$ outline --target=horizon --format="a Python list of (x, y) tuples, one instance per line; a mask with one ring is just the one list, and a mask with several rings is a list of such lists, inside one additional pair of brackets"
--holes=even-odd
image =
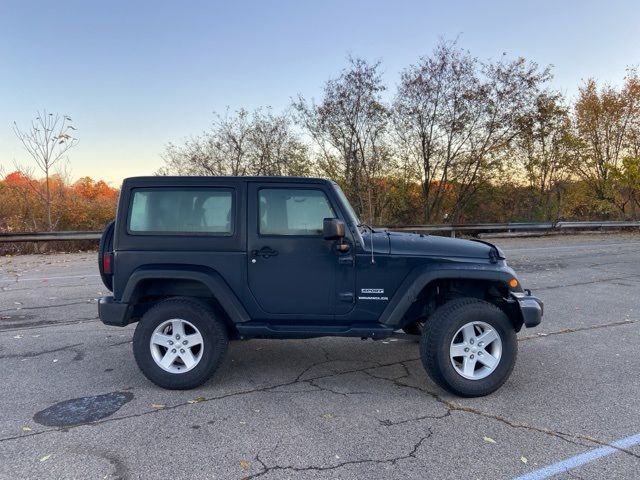
[(392, 98), (401, 70), (431, 52), (439, 39), (458, 39), (459, 45), (481, 59), (498, 58), (505, 52), (510, 58), (523, 57), (542, 66), (553, 65), (551, 86), (572, 99), (582, 81), (593, 77), (600, 84), (621, 85), (627, 68), (640, 63), (640, 53), (632, 40), (640, 31), (635, 20), (640, 14), (640, 5), (630, 1), (611, 2), (606, 10), (595, 2), (539, 2), (534, 5), (512, 5), (503, 1), (485, 5), (460, 1), (462, 12), (443, 5), (432, 6), (413, 1), (394, 3), (357, 1), (345, 5), (335, 1), (318, 4), (279, 3), (277, 8), (258, 2), (242, 5), (191, 3), (188, 9), (176, 11), (174, 3), (142, 2), (132, 6), (122, 1), (107, 6), (73, 1), (65, 6), (72, 14), (59, 16), (50, 24), (57, 7), (51, 4), (6, 2), (0, 7), (5, 75), (0, 80), (0, 86), (6, 93), (0, 115), (0, 165), (6, 174), (13, 170), (14, 162), (25, 166), (32, 163), (11, 129), (14, 121), (23, 129), (40, 109), (72, 116), (80, 143), (68, 154), (72, 180), (88, 176), (117, 187), (125, 176), (153, 175), (163, 164), (160, 156), (168, 142), (178, 143), (209, 128), (215, 113), (271, 106), (277, 113), (287, 109), (296, 94), (318, 99), (325, 81), (338, 75), (351, 55), (382, 62), (387, 98)]

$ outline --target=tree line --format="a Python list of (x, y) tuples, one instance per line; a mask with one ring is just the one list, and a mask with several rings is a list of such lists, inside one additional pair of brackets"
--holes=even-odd
[[(100, 230), (114, 217), (119, 190), (108, 185), (103, 181), (96, 181), (86, 176), (72, 183), (64, 175), (57, 173), (50, 175), (48, 179), (36, 179), (31, 175), (15, 171), (0, 179), (0, 232), (19, 232), (57, 230)], [(49, 221), (53, 222), (49, 228)]]
[[(331, 177), (340, 184), (363, 221), (376, 225), (479, 222), (638, 219), (640, 215), (640, 75), (631, 67), (618, 87), (588, 79), (580, 85), (575, 98), (570, 99), (550, 86), (552, 70), (522, 58), (479, 59), (453, 42), (443, 40), (429, 53), (401, 71), (397, 85), (390, 89), (383, 80), (382, 64), (351, 56), (339, 74), (325, 82), (320, 98), (293, 97), (289, 108), (279, 113), (268, 107), (215, 114), (211, 127), (199, 135), (164, 146), (160, 175), (279, 175)], [(31, 159), (33, 167), (19, 166), (0, 181), (0, 231), (99, 229), (114, 216), (118, 190), (87, 177), (72, 183), (65, 172), (68, 151), (78, 143), (71, 117), (41, 111), (25, 130), (14, 124), (14, 132)]]
[(314, 101), (298, 95), (285, 113), (263, 108), (217, 114), (211, 127), (200, 135), (165, 147), (160, 174), (199, 175), (310, 175), (334, 178), (339, 183), (364, 221), (379, 225), (479, 221), (532, 221), (568, 219), (637, 219), (640, 208), (640, 77), (634, 68), (628, 70), (621, 87), (602, 85), (591, 79), (582, 83), (573, 101), (550, 87), (551, 69), (522, 58), (481, 60), (452, 42), (442, 41), (432, 52), (401, 71), (399, 82), (392, 93), (382, 79), (382, 63), (351, 57), (342, 72), (325, 83), (321, 97)]

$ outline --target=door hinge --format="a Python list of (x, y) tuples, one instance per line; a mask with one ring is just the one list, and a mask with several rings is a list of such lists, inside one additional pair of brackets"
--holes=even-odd
[(354, 257), (351, 255), (345, 255), (347, 256), (342, 256), (338, 257), (338, 263), (341, 265), (353, 265), (354, 263)]
[(338, 297), (341, 302), (347, 302), (352, 303), (354, 300), (354, 293), (352, 292), (343, 292), (338, 294)]

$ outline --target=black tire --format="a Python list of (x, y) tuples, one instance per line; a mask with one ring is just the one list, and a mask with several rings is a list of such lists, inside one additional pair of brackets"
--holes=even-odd
[[(517, 356), (517, 341), (515, 329), (506, 314), (496, 306), (483, 300), (468, 298), (460, 298), (449, 302), (437, 309), (430, 318), (421, 338), (420, 350), (423, 366), (432, 379), (441, 387), (454, 394), (465, 397), (476, 397), (488, 395), (502, 386), (509, 377), (514, 367)], [(488, 376), (480, 379), (470, 379), (464, 377), (454, 369), (450, 355), (450, 346), (457, 331), (468, 323), (478, 321), (489, 324), (499, 336), (502, 344), (501, 356), (498, 364)]]
[[(168, 389), (186, 390), (200, 386), (210, 378), (222, 363), (228, 344), (228, 336), (226, 326), (223, 321), (217, 319), (214, 310), (204, 303), (193, 299), (177, 297), (161, 301), (145, 313), (136, 328), (133, 339), (133, 350), (135, 359), (140, 369), (146, 377), (158, 386)], [(152, 355), (150, 345), (151, 337), (156, 327), (171, 319), (182, 319), (189, 322), (198, 329), (202, 337), (202, 356), (199, 362), (191, 370), (181, 373), (172, 373), (163, 369), (157, 364)]]
[(115, 221), (111, 221), (105, 228), (101, 237), (99, 245), (98, 259), (99, 271), (102, 281), (105, 286), (109, 291), (113, 291), (113, 276), (104, 272), (103, 261), (103, 257), (105, 254), (113, 251), (113, 244)]

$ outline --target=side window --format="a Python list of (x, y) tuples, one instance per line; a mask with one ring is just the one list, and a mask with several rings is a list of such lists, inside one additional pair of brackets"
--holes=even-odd
[(135, 189), (130, 211), (129, 230), (133, 233), (147, 234), (160, 233), (204, 233), (222, 235), (231, 235), (233, 231), (233, 194), (231, 190), (222, 188), (192, 189)]
[(325, 194), (321, 190), (303, 189), (292, 189), (267, 188), (259, 190), (259, 233), (265, 235), (322, 235), (323, 218), (335, 218), (335, 214)]

